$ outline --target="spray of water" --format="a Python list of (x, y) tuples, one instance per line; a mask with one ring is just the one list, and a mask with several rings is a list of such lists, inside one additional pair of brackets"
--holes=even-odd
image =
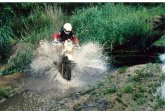
[[(161, 88), (159, 89), (160, 91), (161, 98), (165, 100), (165, 81), (161, 84)], [(160, 60), (163, 62), (162, 67), (162, 72), (165, 72), (165, 54), (161, 54), (163, 55), (160, 55)]]
[(163, 55), (160, 55), (160, 59), (163, 63), (162, 67), (162, 71), (165, 72), (165, 54), (161, 54)]
[[(97, 80), (101, 80), (101, 78), (105, 77), (106, 72), (107, 70), (106, 65), (105, 58), (102, 53), (102, 48), (99, 44), (93, 43), (89, 43), (82, 45), (81, 50), (75, 50), (73, 54), (74, 59), (74, 63), (76, 64), (72, 70), (72, 76), (71, 81), (67, 81), (64, 79), (62, 77), (58, 70), (58, 67), (52, 62), (56, 61), (57, 65), (60, 62), (61, 52), (54, 46), (49, 42), (45, 40), (46, 41), (41, 41), (40, 44), (35, 53), (35, 57), (30, 65), (31, 73), (30, 73), (33, 77), (44, 78), (41, 83), (38, 84), (41, 84), (35, 88), (55, 88), (60, 89), (60, 88), (64, 90), (69, 88), (72, 87), (79, 87), (85, 85), (91, 84), (96, 82)], [(30, 88), (32, 88), (30, 84), (26, 86), (30, 86)], [(36, 86), (34, 85), (33, 85), (34, 87)]]
[[(11, 111), (26, 110), (33, 111), (31, 110), (42, 111), (46, 111), (51, 105), (55, 100), (54, 99), (62, 98), (62, 97), (79, 89), (83, 86), (88, 85), (95, 84), (97, 80), (101, 80), (106, 76), (106, 72), (107, 70), (106, 65), (105, 58), (102, 53), (102, 48), (99, 44), (93, 43), (87, 43), (83, 45), (82, 46), (80, 50), (75, 50), (73, 54), (75, 65), (72, 70), (72, 74), (71, 81), (68, 81), (64, 79), (63, 78), (59, 72), (58, 67), (52, 62), (56, 61), (57, 64), (59, 64), (61, 60), (61, 51), (54, 46), (49, 42), (45, 40), (41, 41), (40, 42), (40, 43), (34, 54), (34, 57), (30, 65), (30, 67), (28, 71), (27, 76), (24, 81), (23, 91), (15, 97), (16, 99), (10, 98), (13, 100), (6, 101), (5, 105), (0, 106), (2, 109), (6, 110), (6, 109)], [(10, 104), (7, 103), (10, 102)]]

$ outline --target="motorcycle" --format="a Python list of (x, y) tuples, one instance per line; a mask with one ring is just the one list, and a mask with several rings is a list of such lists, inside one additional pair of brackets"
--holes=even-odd
[(58, 68), (58, 69), (63, 78), (67, 80), (68, 81), (69, 81), (71, 80), (71, 76), (72, 70), (75, 65), (74, 61), (73, 52), (78, 48), (74, 46), (73, 42), (69, 39), (67, 41), (66, 39), (64, 43), (58, 43), (60, 42), (56, 43), (53, 43), (53, 45), (55, 45), (57, 49), (57, 51), (61, 53), (60, 55), (61, 57), (60, 63), (58, 65), (54, 60), (54, 64), (59, 67)]

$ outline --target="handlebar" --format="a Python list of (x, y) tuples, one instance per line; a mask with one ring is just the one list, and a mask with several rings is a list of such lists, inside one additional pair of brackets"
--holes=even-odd
[(52, 45), (57, 46), (63, 44), (59, 42), (54, 43), (56, 42), (52, 42)]
[[(57, 46), (64, 44), (63, 43), (57, 42), (58, 43), (52, 42), (52, 45)], [(73, 45), (75, 49), (81, 49), (81, 47), (74, 44)]]

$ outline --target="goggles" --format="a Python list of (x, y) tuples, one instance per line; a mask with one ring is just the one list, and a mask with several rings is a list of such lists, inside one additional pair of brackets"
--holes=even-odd
[(68, 31), (64, 29), (64, 31), (66, 34), (70, 34), (71, 31)]

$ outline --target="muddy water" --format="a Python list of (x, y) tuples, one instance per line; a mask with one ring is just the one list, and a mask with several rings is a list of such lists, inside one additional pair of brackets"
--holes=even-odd
[(75, 51), (73, 55), (74, 57), (74, 61), (76, 64), (72, 71), (72, 76), (71, 81), (67, 81), (63, 79), (58, 71), (58, 70), (57, 66), (53, 64), (53, 61), (60, 62), (60, 54), (56, 48), (47, 41), (42, 41), (41, 40), (40, 45), (37, 49), (34, 54), (35, 55), (33, 60), (27, 73), (25, 78), (23, 78), (22, 87), (21, 91), (15, 95), (9, 98), (4, 102), (0, 105), (0, 110), (3, 111), (47, 111), (55, 101), (57, 101), (72, 93), (77, 91), (80, 90), (88, 85), (92, 85), (101, 80), (106, 76), (107, 69), (107, 65), (105, 59), (105, 58), (102, 54), (102, 47), (97, 44), (91, 43), (83, 44), (81, 50)]

